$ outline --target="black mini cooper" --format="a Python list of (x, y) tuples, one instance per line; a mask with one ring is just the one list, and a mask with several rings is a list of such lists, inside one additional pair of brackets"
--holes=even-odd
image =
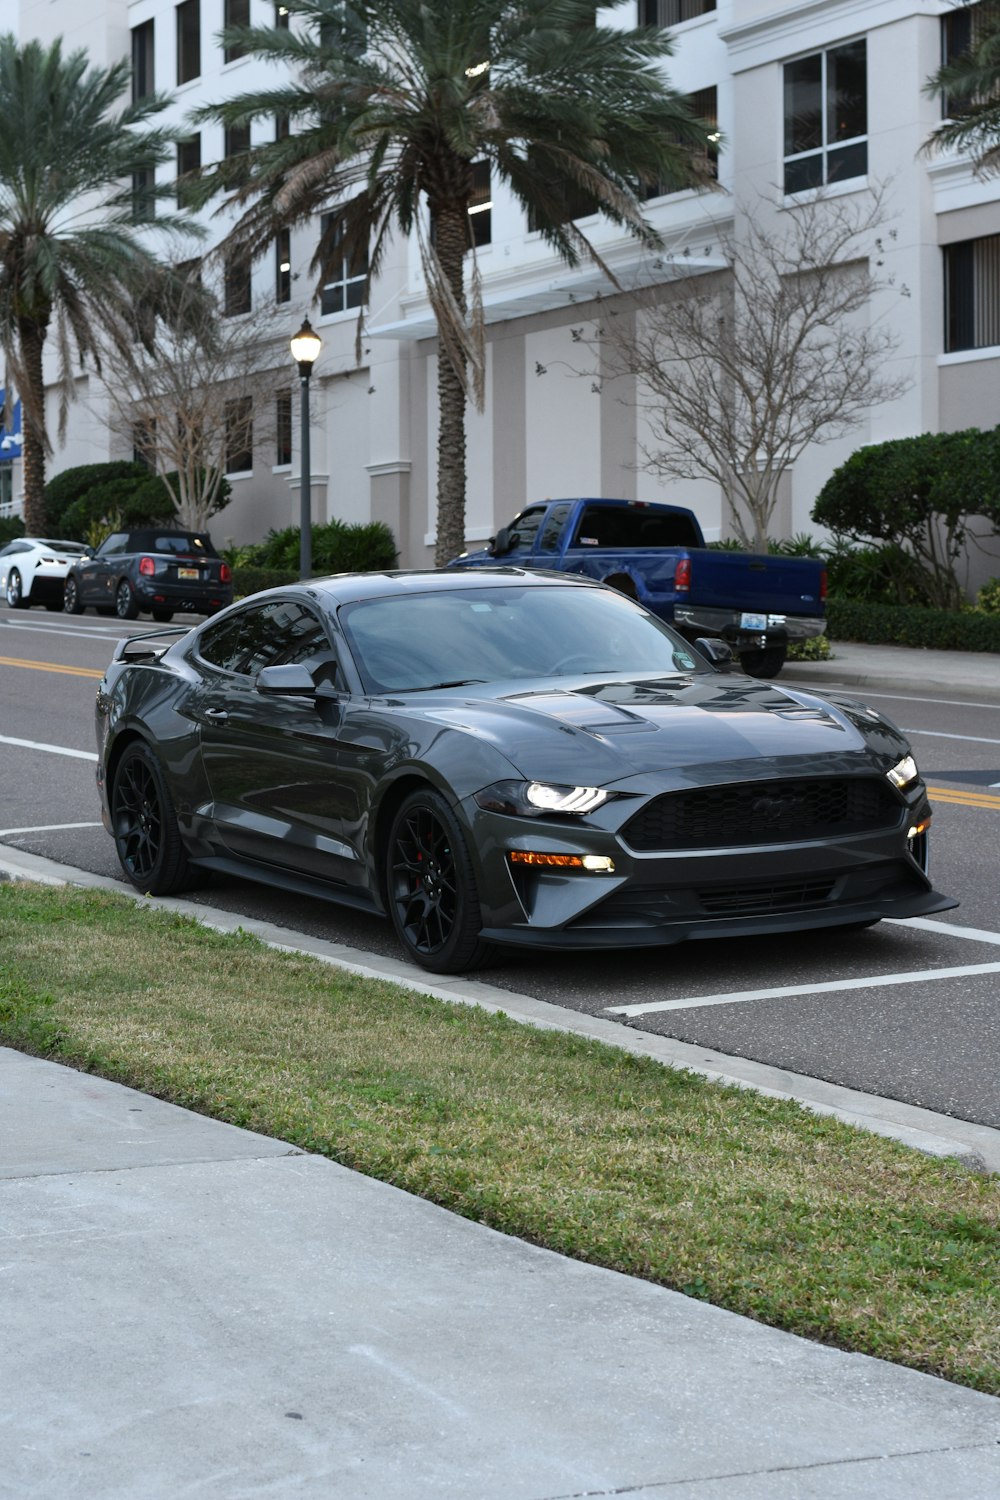
[(65, 613), (76, 614), (93, 605), (100, 613), (115, 614), (121, 619), (131, 620), (146, 612), (157, 622), (168, 622), (176, 612), (210, 615), (233, 601), (231, 568), (221, 559), (207, 533), (156, 528), (145, 528), (127, 532), (121, 531), (109, 535), (93, 553), (75, 563), (65, 579), (63, 606)]

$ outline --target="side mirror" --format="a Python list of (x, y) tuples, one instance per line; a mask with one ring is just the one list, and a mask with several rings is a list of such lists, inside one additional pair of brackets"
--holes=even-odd
[(283, 664), (262, 667), (255, 682), (257, 691), (268, 696), (295, 696), (315, 698), (319, 690), (311, 672), (303, 664)]
[(501, 527), (492, 541), (490, 550), (494, 556), (501, 556), (510, 550), (511, 544), (511, 537), (508, 527)]
[(712, 665), (721, 670), (730, 670), (735, 660), (732, 648), (726, 641), (715, 638), (698, 638), (695, 642), (696, 646)]
[(85, 549), (85, 553), (86, 557), (91, 558), (96, 555), (96, 550), (92, 545), (87, 545)]

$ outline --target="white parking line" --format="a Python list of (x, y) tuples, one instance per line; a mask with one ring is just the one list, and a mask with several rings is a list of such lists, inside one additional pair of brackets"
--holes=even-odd
[(98, 626), (89, 629), (80, 627), (33, 624), (6, 621), (5, 624), (10, 628), (21, 631), (33, 631), (37, 633), (55, 634), (82, 639), (116, 640), (132, 633), (125, 630)]
[(901, 731), (907, 735), (921, 735), (927, 737), (938, 737), (969, 742), (996, 745), (1000, 745), (1000, 739), (988, 738), (937, 731), (931, 731), (912, 728), (906, 728)]
[(98, 758), (96, 753), (11, 737), (0, 735), (0, 744), (21, 748), (26, 748), (96, 762)]
[(605, 1014), (642, 1016), (660, 1012), (746, 1003), (758, 1000), (796, 998), (806, 995), (918, 983), (957, 977), (967, 977), (1000, 972), (1000, 962), (824, 982), (701, 996), (694, 996), (671, 1000), (605, 1008)]
[(923, 930), (935, 934), (966, 939), (988, 944), (1000, 945), (1000, 932), (968, 927), (926, 918), (895, 919), (886, 918), (882, 921), (888, 925), (896, 925), (906, 928)]
[(53, 825), (39, 825), (28, 827), (0, 829), (0, 839), (11, 836), (29, 834), (46, 831), (58, 831), (99, 827), (104, 826), (99, 822), (78, 822)]

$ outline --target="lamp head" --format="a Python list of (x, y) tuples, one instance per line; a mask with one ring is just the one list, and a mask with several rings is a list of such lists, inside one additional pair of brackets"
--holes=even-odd
[(300, 374), (307, 379), (312, 367), (321, 350), (322, 342), (307, 317), (298, 331), (290, 341), (291, 355), (298, 365)]

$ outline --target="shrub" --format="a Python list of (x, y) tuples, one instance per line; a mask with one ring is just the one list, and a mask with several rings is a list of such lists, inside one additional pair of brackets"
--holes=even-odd
[(23, 519), (19, 516), (9, 516), (0, 518), (0, 547), (6, 546), (8, 542), (24, 535)]
[(977, 597), (977, 608), (987, 614), (994, 615), (1000, 614), (1000, 578), (992, 578), (985, 583), (979, 591)]
[(789, 643), (788, 654), (788, 661), (820, 661), (829, 659), (831, 654), (829, 641), (825, 635), (821, 635), (800, 640), (794, 640)]
[[(109, 522), (114, 518), (115, 526), (127, 529), (164, 523), (179, 525), (174, 505), (163, 476), (153, 473), (141, 464), (124, 461), (80, 466), (63, 471), (46, 486), (45, 501), (49, 534), (72, 540), (91, 541), (94, 535), (109, 534)], [(231, 487), (223, 480), (213, 512), (229, 502)]]
[(234, 599), (239, 599), (262, 590), (298, 581), (298, 569), (288, 569), (266, 568), (250, 565), (237, 565), (233, 570), (233, 581)]
[[(396, 567), (398, 552), (392, 532), (384, 523), (351, 524), (335, 520), (312, 528), (312, 561), (314, 574), (362, 571), (377, 571)], [(300, 552), (300, 528), (288, 527), (280, 531), (271, 530), (261, 543), (241, 550), (248, 565), (255, 568), (273, 568), (298, 572)]]
[(914, 606), (895, 606), (833, 598), (827, 600), (827, 635), (834, 640), (851, 640), (870, 643), (896, 644), (923, 648), (980, 652), (1000, 652), (1000, 616), (980, 612), (961, 612)]

